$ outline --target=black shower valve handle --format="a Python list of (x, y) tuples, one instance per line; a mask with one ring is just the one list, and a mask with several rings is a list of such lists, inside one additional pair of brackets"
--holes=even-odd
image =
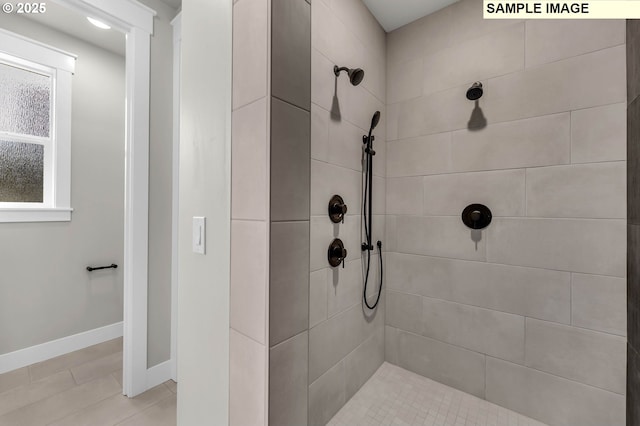
[(329, 247), (328, 252), (328, 257), (329, 263), (332, 267), (336, 267), (342, 265), (343, 269), (345, 266), (345, 260), (348, 254), (346, 248), (341, 240), (336, 238), (332, 242)]
[(345, 216), (348, 209), (342, 197), (338, 195), (334, 195), (331, 199), (329, 203), (328, 209), (328, 213), (330, 218), (333, 223), (344, 223)]
[(480, 204), (471, 204), (466, 207), (463, 211), (461, 216), (464, 224), (471, 229), (476, 230), (480, 230), (485, 228), (491, 223), (492, 219), (492, 213), (490, 209), (484, 205)]

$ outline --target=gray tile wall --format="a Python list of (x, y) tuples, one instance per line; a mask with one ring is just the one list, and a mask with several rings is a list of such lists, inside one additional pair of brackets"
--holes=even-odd
[[(363, 289), (361, 254), (361, 201), (362, 137), (368, 130), (374, 111), (380, 110), (383, 118), (375, 131), (374, 184), (374, 241), (381, 239), (384, 245), (386, 156), (385, 83), (385, 33), (361, 0), (313, 0), (312, 6), (311, 130), (311, 222), (309, 300), (309, 376), (308, 425), (325, 425), (380, 366), (384, 359), (384, 297), (374, 315), (363, 313), (362, 296)], [(327, 249), (333, 238), (342, 238), (349, 253), (344, 268), (330, 268), (327, 261)], [(330, 197), (339, 193), (349, 207), (344, 224), (333, 224), (326, 215)], [(345, 74), (336, 79), (333, 73), (333, 65), (362, 68), (365, 72), (364, 81), (357, 87), (351, 86)], [(372, 297), (378, 286), (374, 278), (369, 293)], [(377, 264), (374, 259), (372, 277), (377, 277)]]
[[(626, 313), (626, 152), (625, 21), (483, 21), (480, 1), (465, 0), (387, 34), (387, 156), (386, 208), (387, 274), (385, 360), (553, 425), (623, 425), (625, 420)], [(478, 202), (488, 205), (495, 215), (491, 226), (479, 233), (472, 233), (459, 219), (464, 206)], [(482, 80), (486, 92), (477, 104), (464, 98), (468, 86)], [(472, 115), (482, 114), (488, 125), (480, 129), (468, 130)], [(633, 197), (630, 190), (629, 218), (633, 220)], [(630, 304), (630, 321), (636, 311)], [(629, 383), (639, 383), (637, 373)]]
[(271, 54), (270, 83), (271, 87), (270, 154), (270, 202), (269, 297), (269, 349), (268, 424), (274, 426), (307, 425), (309, 320), (310, 199), (311, 155), (311, 5), (304, 0), (271, 0)]
[(627, 195), (628, 229), (627, 233), (628, 251), (627, 279), (628, 339), (627, 398), (627, 425), (632, 426), (640, 425), (640, 357), (639, 353), (640, 347), (640, 266), (639, 261), (640, 255), (640, 103), (638, 96), (640, 92), (640, 26), (640, 20), (628, 20), (626, 26), (627, 48), (627, 139), (628, 161), (627, 179), (628, 185)]

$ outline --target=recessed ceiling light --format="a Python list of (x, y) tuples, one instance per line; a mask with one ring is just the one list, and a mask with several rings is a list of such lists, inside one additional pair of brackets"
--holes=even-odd
[(107, 30), (112, 28), (108, 25), (96, 19), (89, 17), (87, 17), (87, 20), (92, 24), (97, 27), (101, 29), (104, 29)]

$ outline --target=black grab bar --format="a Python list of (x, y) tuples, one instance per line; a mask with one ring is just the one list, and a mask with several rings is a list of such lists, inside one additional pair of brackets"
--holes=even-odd
[(111, 264), (110, 266), (94, 267), (89, 266), (85, 269), (90, 272), (98, 270), (109, 269), (117, 269), (119, 265), (115, 264)]

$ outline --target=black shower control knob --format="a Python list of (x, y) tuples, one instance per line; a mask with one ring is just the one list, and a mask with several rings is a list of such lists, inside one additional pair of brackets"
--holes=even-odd
[(333, 223), (337, 223), (344, 222), (344, 217), (347, 212), (347, 206), (341, 196), (335, 194), (331, 199), (329, 203), (328, 209), (329, 217)]
[(333, 267), (337, 267), (342, 263), (344, 268), (344, 261), (347, 256), (347, 251), (344, 246), (343, 242), (339, 239), (335, 238), (332, 242), (329, 247), (328, 252), (328, 258), (329, 264)]
[(490, 224), (492, 220), (492, 214), (489, 208), (481, 204), (471, 204), (464, 209), (461, 216), (464, 224), (471, 229), (478, 230), (486, 228)]
[(346, 214), (347, 210), (347, 206), (345, 204), (335, 203), (330, 208), (331, 212), (335, 214), (342, 214), (342, 215)]

